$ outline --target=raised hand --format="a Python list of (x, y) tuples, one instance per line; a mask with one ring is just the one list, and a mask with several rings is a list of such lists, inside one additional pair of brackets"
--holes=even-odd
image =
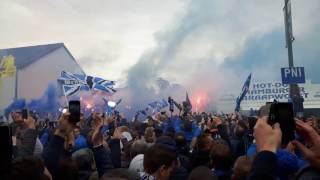
[(305, 139), (306, 144), (309, 148), (297, 141), (292, 142), (295, 147), (300, 150), (304, 157), (310, 164), (310, 165), (318, 170), (320, 170), (320, 137), (314, 129), (314, 128), (307, 124), (297, 119), (296, 124), (296, 130), (299, 135)]
[(66, 113), (63, 113), (58, 121), (58, 127), (55, 133), (55, 135), (61, 136), (61, 137), (65, 138), (72, 132), (73, 132), (74, 127), (75, 125), (69, 122), (69, 118), (70, 114), (69, 112), (64, 112)]
[(102, 131), (103, 125), (103, 119), (99, 114), (95, 113), (94, 112), (92, 118), (93, 116), (94, 126), (94, 131), (92, 135), (92, 139), (91, 139), (93, 143), (94, 146), (98, 146), (104, 144), (103, 135), (101, 131)]
[(24, 123), (26, 128), (29, 129), (36, 129), (35, 124), (35, 119), (31, 116), (29, 112), (28, 113), (28, 118), (26, 119), (24, 119)]
[(278, 147), (280, 146), (281, 142), (282, 133), (280, 129), (280, 127), (278, 123), (274, 124), (274, 127), (272, 127), (268, 124), (267, 123), (267, 119), (268, 118), (264, 117), (259, 119), (258, 120), (254, 128), (254, 136), (256, 141), (257, 149), (258, 152), (265, 151), (270, 151), (276, 153)]

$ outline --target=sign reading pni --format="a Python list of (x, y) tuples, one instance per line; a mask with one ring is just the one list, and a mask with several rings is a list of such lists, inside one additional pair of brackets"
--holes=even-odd
[(288, 67), (284, 68), (281, 68), (282, 83), (285, 84), (290, 84), (305, 83), (305, 78), (304, 67)]

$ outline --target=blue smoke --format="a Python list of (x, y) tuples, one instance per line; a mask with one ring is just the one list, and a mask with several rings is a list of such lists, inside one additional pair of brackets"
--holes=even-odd
[(14, 100), (6, 109), (5, 107), (4, 114), (5, 112), (5, 117), (8, 119), (9, 114), (13, 111), (18, 110), (20, 110), (26, 107), (26, 103), (25, 99), (18, 99)]
[(42, 97), (38, 99), (33, 99), (27, 103), (27, 108), (31, 111), (36, 111), (40, 116), (44, 116), (49, 112), (55, 114), (58, 112), (60, 106), (59, 102), (58, 89), (55, 85), (51, 84), (49, 84), (47, 88), (47, 89)]
[(49, 112), (55, 115), (59, 112), (60, 105), (59, 102), (59, 90), (55, 85), (51, 84), (49, 84), (45, 92), (42, 96), (42, 97), (37, 99), (33, 99), (27, 102), (24, 98), (12, 100), (14, 101), (4, 110), (7, 119), (11, 111), (20, 110), (26, 108), (31, 111), (35, 111), (41, 117), (46, 117), (47, 113)]
[[(8, 119), (10, 112), (17, 110), (21, 110), (26, 107), (30, 111), (35, 111), (40, 118), (46, 118), (49, 112), (51, 113), (55, 119), (60, 114), (59, 109), (67, 105), (65, 101), (61, 102), (59, 101), (61, 93), (61, 91), (58, 87), (53, 84), (49, 84), (46, 90), (43, 95), (39, 98), (29, 100), (21, 99), (14, 100), (5, 110), (5, 115)], [(107, 102), (103, 101), (104, 96), (100, 94), (96, 94), (89, 92), (83, 91), (72, 96), (68, 97), (68, 101), (73, 100), (81, 100), (81, 109), (85, 116), (85, 117), (89, 117), (93, 111), (100, 113), (108, 112)], [(85, 107), (90, 103), (90, 109)]]

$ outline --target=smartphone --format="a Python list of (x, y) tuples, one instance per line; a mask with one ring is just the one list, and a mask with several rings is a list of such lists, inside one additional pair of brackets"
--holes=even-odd
[(273, 125), (276, 123), (280, 123), (280, 128), (282, 132), (282, 145), (286, 146), (290, 141), (294, 140), (295, 128), (295, 122), (294, 118), (293, 105), (292, 103), (280, 102), (272, 102), (274, 103), (269, 103), (265, 106), (260, 109), (260, 116), (267, 115), (268, 115), (268, 124)]
[(0, 163), (0, 176), (6, 174), (10, 169), (10, 165), (11, 163), (13, 150), (12, 149), (12, 140), (10, 128), (8, 125), (0, 125)]
[(23, 109), (22, 112), (22, 119), (28, 119), (28, 110), (27, 109)]
[(78, 100), (74, 101), (69, 101), (69, 111), (70, 115), (69, 118), (69, 122), (73, 123), (74, 124), (75, 124), (80, 121), (80, 101), (76, 101)]

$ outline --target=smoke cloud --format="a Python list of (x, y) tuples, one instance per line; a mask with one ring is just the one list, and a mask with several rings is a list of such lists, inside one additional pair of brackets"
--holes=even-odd
[[(201, 103), (201, 110), (211, 111), (215, 110), (217, 100), (220, 95), (227, 92), (240, 93), (242, 86), (248, 74), (252, 72), (254, 81), (261, 81), (280, 80), (279, 68), (287, 65), (287, 58), (284, 37), (283, 16), (282, 12), (283, 2), (259, 1), (246, 1), (246, 3), (234, 0), (229, 1), (215, 0), (191, 0), (185, 12), (179, 16), (170, 29), (155, 34), (157, 46), (143, 54), (139, 60), (127, 73), (127, 90), (126, 94), (131, 104), (138, 106), (152, 100), (170, 95), (181, 101), (185, 95), (185, 91), (188, 91), (194, 106), (198, 98)], [(165, 91), (159, 91), (154, 84), (159, 77), (166, 79), (170, 84), (177, 83), (181, 87), (180, 91), (174, 91), (170, 87)], [(297, 24), (303, 19), (307, 19), (312, 13), (300, 10), (297, 6), (312, 10), (306, 3), (295, 2), (293, 9), (299, 16), (296, 20)], [(302, 33), (303, 26), (294, 26), (295, 36), (301, 42), (308, 35)], [(306, 27), (312, 29), (318, 27), (309, 22)], [(299, 57), (304, 51), (298, 51)], [(313, 0), (314, 5), (319, 3)]]

